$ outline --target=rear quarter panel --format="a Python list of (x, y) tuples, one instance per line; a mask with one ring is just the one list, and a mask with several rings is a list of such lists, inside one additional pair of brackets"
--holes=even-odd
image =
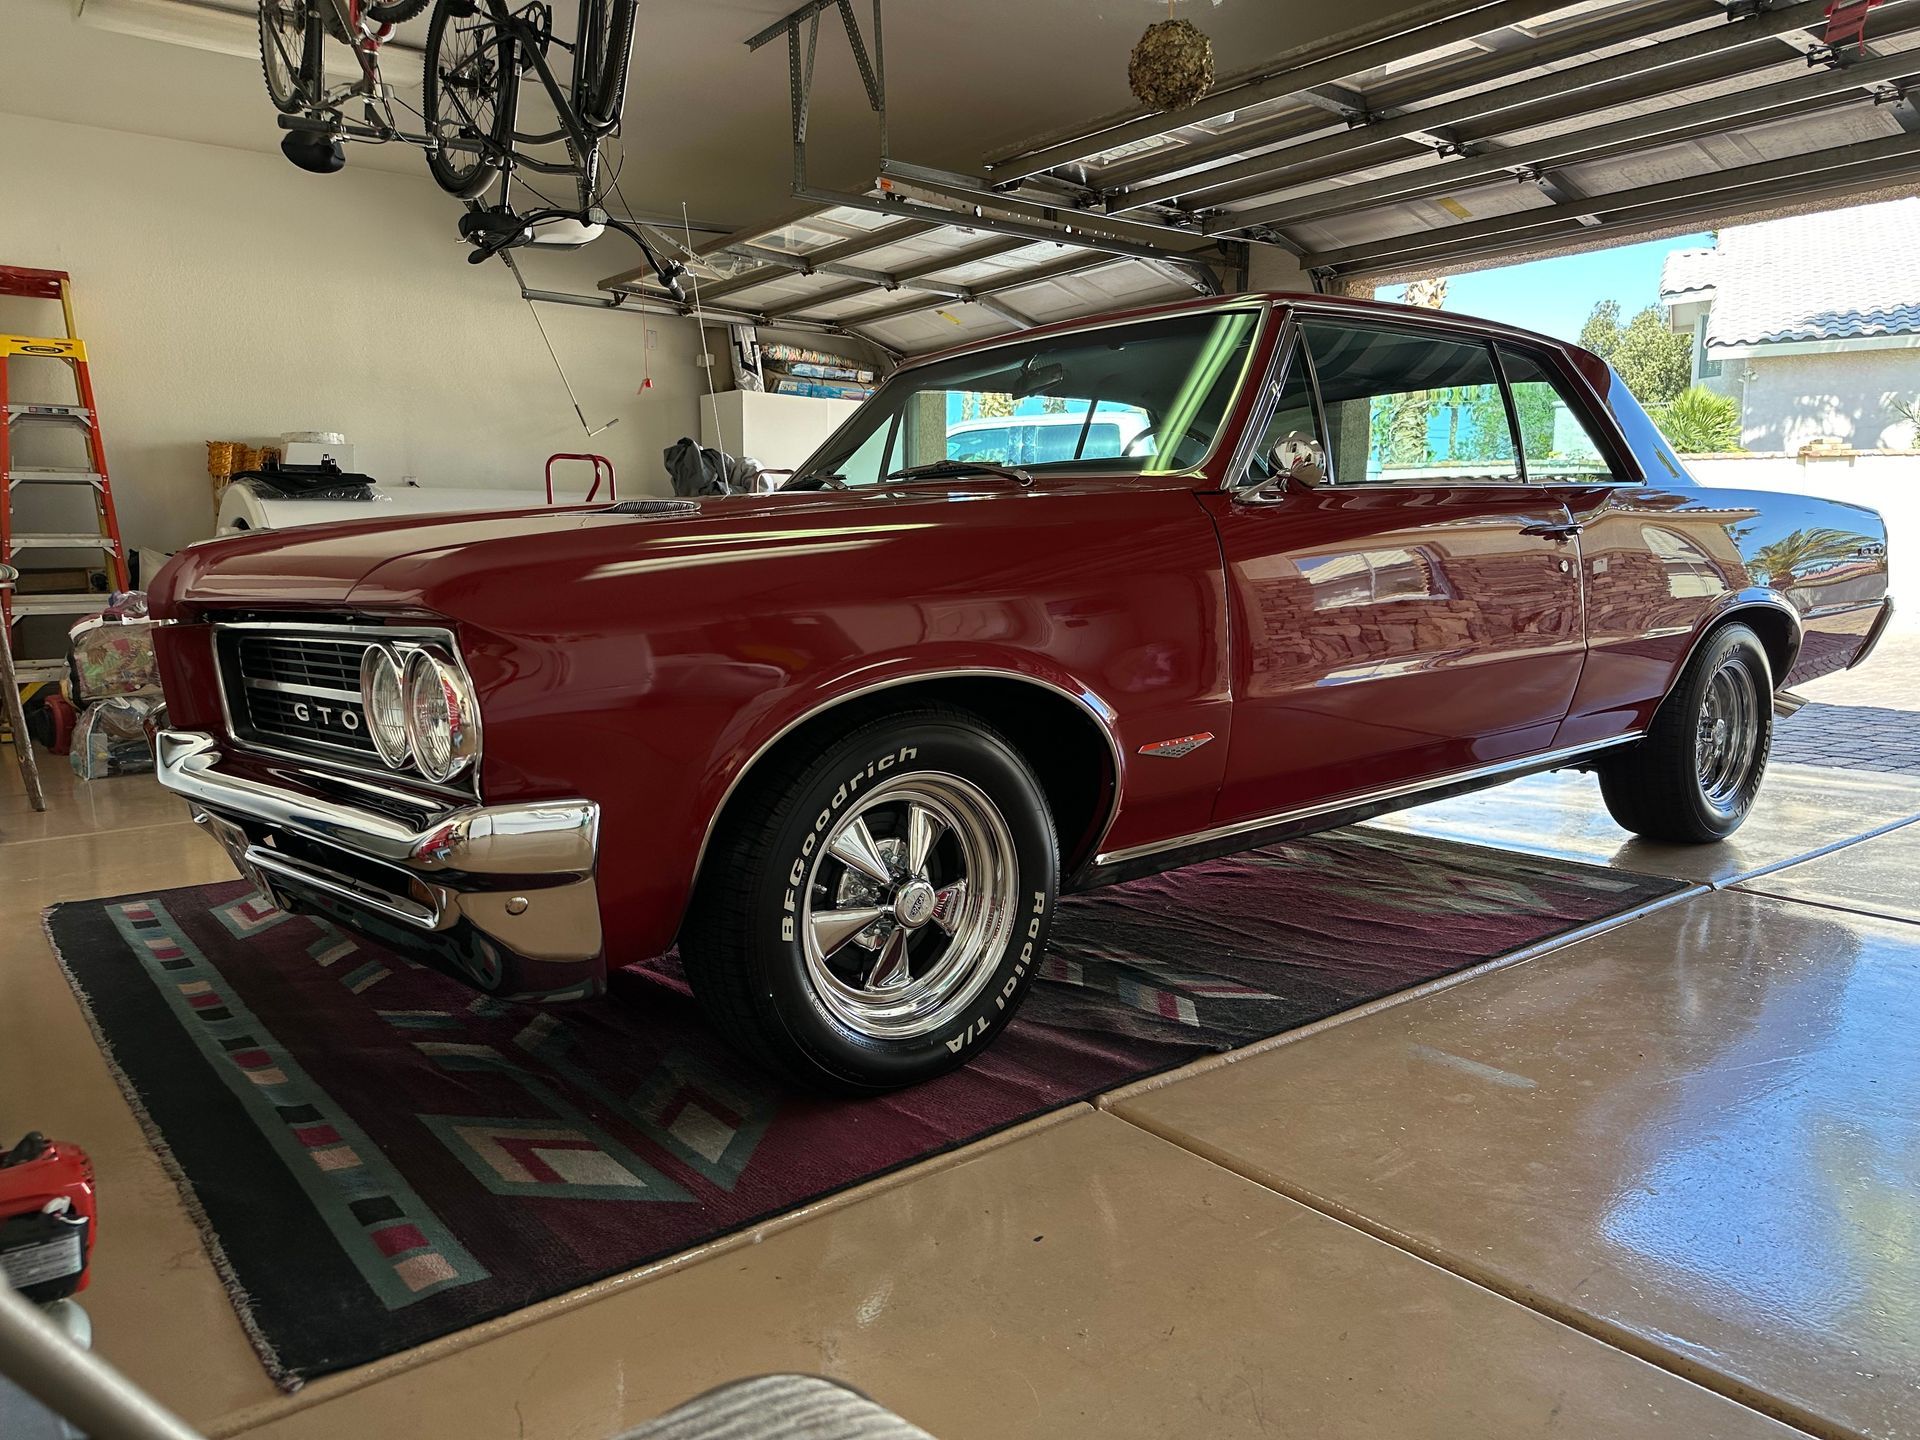
[(1858, 655), (1887, 596), (1886, 528), (1878, 515), (1868, 509), (1810, 496), (1694, 486), (1689, 483), (1595, 491), (1574, 507), (1586, 524), (1579, 540), (1586, 590), (1589, 656), (1569, 717), (1555, 743), (1570, 746), (1644, 728), (1704, 634), (1732, 611), (1779, 617), (1797, 647), (1787, 673), (1773, 676), (1776, 688), (1798, 684), (1847, 667)]

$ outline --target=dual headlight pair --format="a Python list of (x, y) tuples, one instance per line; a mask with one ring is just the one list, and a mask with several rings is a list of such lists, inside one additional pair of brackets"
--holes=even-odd
[(384, 763), (398, 770), (411, 760), (428, 779), (442, 783), (461, 773), (478, 755), (480, 739), (479, 714), (468, 679), (458, 665), (431, 648), (411, 648), (400, 654), (384, 645), (372, 645), (361, 658), (360, 679), (366, 727)]

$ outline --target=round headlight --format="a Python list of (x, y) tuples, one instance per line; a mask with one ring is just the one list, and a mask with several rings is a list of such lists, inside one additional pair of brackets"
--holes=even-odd
[(359, 671), (366, 727), (382, 760), (390, 767), (398, 769), (406, 763), (409, 753), (404, 682), (400, 664), (391, 651), (381, 646), (372, 646), (364, 653)]
[(423, 774), (435, 781), (446, 781), (467, 767), (479, 750), (479, 716), (468, 684), (461, 670), (434, 652), (423, 649), (411, 652), (405, 666), (405, 730), (415, 760)]

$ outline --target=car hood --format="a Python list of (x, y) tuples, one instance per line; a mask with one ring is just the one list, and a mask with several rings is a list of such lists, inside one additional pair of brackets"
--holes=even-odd
[(869, 530), (894, 506), (947, 499), (945, 490), (808, 491), (681, 501), (641, 500), (622, 506), (569, 507), (357, 521), (260, 532), (198, 543), (179, 553), (156, 577), (150, 589), (151, 611), (160, 618), (183, 619), (209, 612), (367, 608), (422, 609), (445, 615), (457, 594), (524, 570), (548, 583), (589, 578), (613, 565), (629, 572), (711, 562), (714, 552), (736, 554), (830, 544), (834, 538)]

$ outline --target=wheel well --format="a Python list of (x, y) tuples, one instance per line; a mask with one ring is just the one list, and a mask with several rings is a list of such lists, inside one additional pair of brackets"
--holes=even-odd
[(867, 721), (928, 703), (939, 703), (972, 712), (1007, 739), (1027, 762), (1044, 792), (1060, 842), (1062, 877), (1071, 876), (1091, 854), (1107, 815), (1117, 779), (1110, 744), (1099, 723), (1081, 704), (1046, 686), (1016, 678), (972, 675), (914, 681), (851, 697), (809, 717), (753, 759), (737, 779), (709, 833), (717, 833), (746, 790), (753, 774)]
[(1702, 646), (1717, 631), (1732, 623), (1746, 624), (1756, 634), (1767, 653), (1775, 691), (1781, 689), (1785, 684), (1799, 647), (1798, 632), (1784, 612), (1770, 605), (1749, 605), (1732, 611), (1716, 620), (1701, 637)]

